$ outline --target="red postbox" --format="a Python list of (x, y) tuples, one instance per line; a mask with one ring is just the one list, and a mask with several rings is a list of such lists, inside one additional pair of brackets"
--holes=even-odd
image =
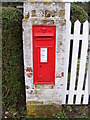
[(56, 26), (34, 26), (32, 27), (33, 33), (32, 31), (33, 35), (33, 78), (34, 82), (32, 83), (37, 84), (55, 84), (55, 52), (56, 36)]

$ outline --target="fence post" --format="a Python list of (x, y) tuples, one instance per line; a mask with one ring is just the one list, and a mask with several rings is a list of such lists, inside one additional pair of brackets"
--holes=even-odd
[(65, 104), (66, 99), (67, 85), (68, 69), (69, 63), (69, 59), (70, 45), (70, 40), (71, 26), (71, 21), (66, 21), (66, 27), (67, 25), (66, 30), (66, 34), (65, 47), (65, 55), (64, 68), (64, 72), (65, 72), (63, 84), (64, 84), (63, 87), (63, 102), (61, 103)]
[(70, 20), (70, 3), (65, 3), (65, 18), (66, 20)]

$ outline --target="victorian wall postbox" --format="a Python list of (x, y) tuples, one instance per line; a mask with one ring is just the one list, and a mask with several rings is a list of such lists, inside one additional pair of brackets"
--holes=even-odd
[(33, 83), (36, 84), (54, 84), (55, 82), (55, 51), (56, 35), (56, 26), (33, 26), (33, 30), (32, 28), (33, 32), (33, 81), (34, 79)]

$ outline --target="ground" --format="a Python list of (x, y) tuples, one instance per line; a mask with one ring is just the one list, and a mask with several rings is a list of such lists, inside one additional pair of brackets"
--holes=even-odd
[[(73, 119), (74, 118), (84, 118), (82, 119), (88, 118), (88, 120), (90, 120), (90, 104), (88, 105), (83, 105), (79, 106), (81, 105), (77, 106), (73, 105), (73, 106), (66, 105), (62, 105), (61, 110), (61, 112), (56, 114), (52, 114), (52, 117), (50, 117), (50, 118), (69, 118)], [(22, 106), (22, 107), (18, 109), (18, 112), (15, 108), (7, 109), (7, 111), (4, 111), (3, 114), (3, 118), (32, 118), (30, 116), (26, 114), (26, 110), (25, 108), (24, 110), (25, 106)], [(49, 117), (50, 116), (45, 115), (43, 116), (36, 116), (33, 118), (45, 118), (49, 119), (49, 118)]]

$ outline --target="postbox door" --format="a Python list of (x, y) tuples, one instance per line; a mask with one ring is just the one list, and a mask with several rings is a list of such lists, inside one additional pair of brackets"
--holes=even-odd
[(38, 60), (38, 81), (42, 82), (43, 83), (47, 82), (48, 84), (48, 82), (51, 83), (52, 81), (51, 77), (52, 77), (51, 73), (52, 73), (51, 65), (53, 64), (52, 61), (52, 54), (53, 52), (51, 47), (46, 47), (48, 46), (42, 48), (38, 48), (38, 55), (37, 53), (38, 57), (37, 56)]
[[(34, 84), (54, 84), (55, 82), (55, 33), (52, 35), (54, 35), (53, 37), (47, 36), (43, 35), (45, 36), (40, 37), (33, 37), (33, 73)], [(34, 36), (35, 32), (34, 34), (35, 25), (33, 31), (33, 36)], [(42, 30), (43, 25), (42, 27), (40, 27)]]

